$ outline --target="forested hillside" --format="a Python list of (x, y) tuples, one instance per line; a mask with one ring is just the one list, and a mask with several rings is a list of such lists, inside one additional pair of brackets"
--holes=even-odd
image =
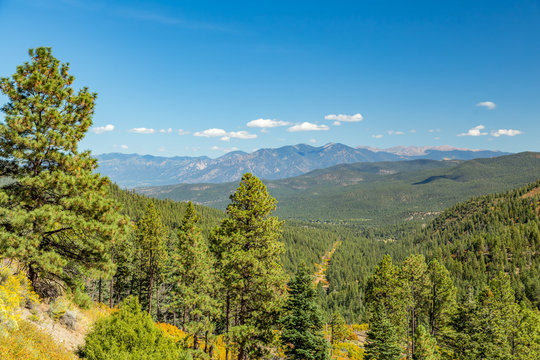
[(469, 290), (476, 293), (501, 271), (508, 274), (518, 300), (530, 301), (536, 308), (539, 304), (540, 290), (540, 270), (538, 249), (540, 242), (540, 225), (539, 214), (540, 202), (540, 181), (508, 192), (481, 196), (455, 205), (442, 213), (424, 227), (420, 223), (381, 227), (377, 229), (367, 229), (357, 226), (327, 227), (334, 230), (335, 238), (343, 241), (334, 254), (327, 275), (330, 285), (327, 295), (321, 298), (328, 309), (337, 309), (348, 316), (350, 320), (364, 320), (363, 292), (367, 285), (367, 278), (376, 264), (384, 254), (390, 254), (395, 262), (399, 263), (410, 254), (422, 253), (429, 259), (435, 258), (447, 267), (455, 281), (460, 296), (465, 296)]

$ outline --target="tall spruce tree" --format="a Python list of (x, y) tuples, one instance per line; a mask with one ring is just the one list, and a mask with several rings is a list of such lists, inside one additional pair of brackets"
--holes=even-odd
[(211, 247), (216, 256), (224, 291), (223, 295), (225, 307), (225, 329), (235, 343), (237, 359), (242, 360), (254, 357), (261, 357), (274, 337), (272, 330), (277, 323), (285, 292), (285, 276), (280, 261), (280, 257), (284, 250), (280, 239), (282, 222), (270, 215), (276, 207), (276, 200), (268, 194), (266, 187), (258, 178), (247, 172), (242, 178), (239, 186), (235, 193), (230, 196), (231, 201), (226, 210), (228, 216), (214, 232), (211, 237)]
[(119, 215), (116, 203), (108, 197), (109, 180), (96, 173), (97, 161), (91, 156), (89, 151), (79, 152), (78, 145), (91, 125), (96, 95), (85, 88), (75, 93), (72, 87), (74, 77), (69, 74), (69, 65), (60, 63), (53, 55), (50, 48), (38, 48), (29, 50), (31, 61), (17, 67), (16, 73), (10, 78), (1, 78), (0, 89), (9, 101), (2, 109), (6, 118), (0, 125), (0, 175), (11, 179), (9, 185), (0, 188), (0, 255), (17, 259), (27, 267), (29, 277), (37, 291), (43, 295), (47, 292), (49, 281), (40, 282), (44, 287), (38, 286), (38, 279), (51, 279), (55, 282), (76, 276), (87, 269), (107, 270), (110, 266), (109, 254), (106, 250), (110, 240), (123, 234), (127, 220)]
[(440, 360), (440, 355), (437, 350), (437, 343), (436, 341), (425, 328), (423, 325), (419, 325), (415, 333), (415, 352), (413, 358), (415, 360)]
[(456, 306), (456, 289), (451, 278), (448, 270), (434, 258), (428, 265), (428, 275), (430, 279), (430, 284), (428, 300), (428, 310), (429, 331), (431, 335), (436, 337), (439, 342), (444, 334), (448, 332), (448, 327), (453, 315), (455, 314)]
[(163, 225), (161, 215), (157, 210), (153, 201), (148, 203), (144, 216), (137, 222), (135, 234), (137, 250), (139, 254), (139, 263), (140, 267), (139, 282), (140, 286), (139, 296), (142, 297), (143, 285), (147, 291), (146, 302), (148, 314), (152, 314), (152, 304), (153, 292), (156, 280), (158, 280), (162, 274), (167, 257), (165, 245), (167, 232)]
[(342, 342), (347, 339), (348, 333), (348, 329), (344, 319), (340, 313), (335, 310), (330, 317), (330, 321), (331, 343), (332, 345), (337, 342)]
[(207, 243), (197, 225), (199, 217), (192, 203), (189, 202), (183, 219), (178, 232), (178, 239), (177, 248), (171, 259), (171, 280), (173, 281), (171, 293), (173, 299), (171, 310), (179, 313), (182, 321), (182, 327), (187, 330), (189, 334), (193, 336), (193, 348), (196, 349), (198, 345), (198, 339), (204, 334), (206, 340), (211, 329), (207, 327), (217, 314), (218, 304), (215, 298), (215, 280), (214, 261), (209, 251)]
[(407, 304), (407, 318), (408, 322), (407, 333), (407, 343), (408, 341), (407, 353), (414, 357), (415, 351), (415, 334), (418, 324), (424, 319), (428, 312), (427, 308), (429, 295), (429, 289), (431, 284), (425, 259), (423, 255), (415, 254), (406, 258), (402, 266), (401, 275), (406, 296)]
[(400, 338), (405, 338), (406, 334), (407, 320), (407, 299), (403, 284), (400, 280), (400, 269), (393, 265), (391, 255), (385, 255), (378, 266), (377, 266), (368, 281), (365, 294), (365, 301), (370, 317), (374, 316), (379, 305), (382, 305), (390, 321), (397, 331)]
[(387, 311), (383, 305), (378, 304), (372, 315), (372, 319), (370, 323), (370, 327), (367, 333), (367, 341), (365, 345), (365, 360), (397, 360), (401, 358), (401, 348), (399, 345), (399, 339), (395, 327), (391, 322), (388, 316)]
[(312, 277), (306, 265), (303, 262), (299, 267), (295, 277), (289, 284), (289, 296), (284, 311), (284, 315), (281, 321), (283, 329), (281, 339), (285, 349), (285, 353), (288, 359), (307, 360), (325, 360), (329, 359), (328, 348), (328, 343), (322, 332), (323, 321), (320, 311), (316, 303), (317, 297), (317, 293), (314, 287)]

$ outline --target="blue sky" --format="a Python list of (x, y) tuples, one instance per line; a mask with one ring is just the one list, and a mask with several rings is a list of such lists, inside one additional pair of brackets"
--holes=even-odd
[[(251, 151), (260, 148), (306, 143), (318, 146), (330, 142), (339, 142), (352, 146), (443, 145), (511, 151), (540, 151), (540, 1), (534, 1), (228, 1), (162, 1), (0, 0), (0, 32), (2, 36), (0, 76), (10, 76), (18, 65), (28, 60), (27, 49), (40, 46), (52, 46), (54, 55), (63, 62), (69, 62), (78, 87), (87, 86), (98, 95), (94, 126), (81, 145), (96, 153), (119, 152), (161, 155), (218, 156), (229, 150)], [(3, 105), (7, 98), (0, 96)]]

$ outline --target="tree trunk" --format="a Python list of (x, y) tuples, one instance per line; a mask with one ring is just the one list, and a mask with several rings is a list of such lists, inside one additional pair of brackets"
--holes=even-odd
[[(114, 273), (111, 278), (110, 288), (110, 292), (109, 307), (112, 308), (114, 304), (113, 298), (114, 292)], [(114, 265), (114, 251), (115, 250), (111, 249), (111, 260)]]
[(100, 275), (98, 286), (98, 302), (101, 303), (102, 303), (102, 278)]
[(149, 279), (148, 299), (149, 303), (148, 308), (148, 314), (152, 315), (151, 314), (152, 306), (152, 292), (154, 276), (153, 271), (154, 273), (152, 264), (151, 262), (150, 278)]
[[(226, 301), (226, 315), (225, 313), (226, 319), (226, 333), (227, 335), (229, 331), (229, 327), (230, 305), (230, 296), (229, 292), (227, 292)], [(227, 337), (226, 346), (225, 360), (228, 360), (229, 358), (229, 341)]]

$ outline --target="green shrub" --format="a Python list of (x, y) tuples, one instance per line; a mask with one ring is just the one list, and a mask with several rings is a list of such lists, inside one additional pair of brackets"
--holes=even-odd
[(184, 355), (172, 339), (166, 337), (162, 331), (156, 327), (150, 316), (141, 310), (137, 297), (128, 297), (122, 302), (118, 311), (107, 317), (97, 321), (93, 328), (87, 336), (85, 345), (77, 352), (82, 359), (99, 360), (143, 360), (163, 360), (184, 358)]
[(81, 308), (84, 309), (88, 310), (89, 309), (93, 306), (93, 302), (89, 295), (85, 292), (84, 287), (77, 287), (73, 292), (73, 302)]
[(48, 312), (50, 316), (53, 320), (57, 321), (64, 316), (64, 315), (68, 309), (68, 303), (66, 299), (61, 297), (60, 297), (50, 304), (50, 306)]

